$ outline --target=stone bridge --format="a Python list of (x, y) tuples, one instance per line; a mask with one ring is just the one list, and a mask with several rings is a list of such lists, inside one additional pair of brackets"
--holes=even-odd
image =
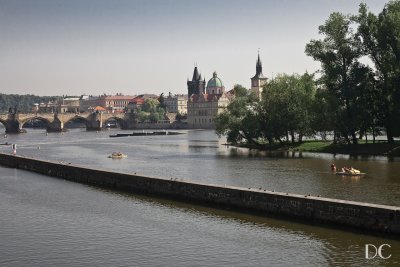
[(13, 113), (9, 113), (0, 115), (0, 123), (4, 125), (6, 133), (17, 133), (26, 132), (22, 128), (25, 123), (34, 120), (39, 120), (44, 122), (47, 126), (47, 131), (52, 132), (60, 132), (64, 130), (64, 125), (69, 122), (75, 121), (78, 122), (85, 123), (87, 130), (92, 130), (96, 131), (101, 130), (108, 121), (112, 119), (117, 121), (121, 128), (126, 129), (132, 128), (132, 124), (136, 124), (137, 122), (135, 114), (131, 113), (84, 113), (64, 113), (60, 114), (54, 113), (29, 113), (25, 114), (21, 113)]

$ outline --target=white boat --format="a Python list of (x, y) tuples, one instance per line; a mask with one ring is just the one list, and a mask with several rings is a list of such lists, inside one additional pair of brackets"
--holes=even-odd
[(109, 156), (108, 157), (108, 158), (119, 159), (125, 158), (128, 156), (120, 152), (114, 152)]

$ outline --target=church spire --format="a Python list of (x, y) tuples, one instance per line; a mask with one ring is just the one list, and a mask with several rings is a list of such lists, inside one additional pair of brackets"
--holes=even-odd
[(262, 77), (262, 64), (260, 58), (259, 49), (258, 51), (258, 57), (256, 65), (256, 76), (260, 76), (261, 75)]
[(198, 81), (200, 76), (198, 70), (197, 66), (196, 65), (194, 69), (192, 81)]
[(262, 71), (262, 62), (261, 64), (259, 49), (258, 52), (258, 56), (256, 64), (256, 73), (254, 77), (253, 76), (253, 80), (255, 78), (264, 78)]

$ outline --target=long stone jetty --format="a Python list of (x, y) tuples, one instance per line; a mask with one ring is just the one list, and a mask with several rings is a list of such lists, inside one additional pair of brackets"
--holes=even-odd
[(240, 211), (253, 212), (265, 216), (277, 215), (281, 217), (301, 219), (304, 223), (316, 223), (320, 225), (339, 226), (356, 229), (360, 229), (368, 233), (385, 233), (397, 238), (400, 237), (400, 207), (365, 203), (311, 196), (275, 192), (262, 189), (248, 188), (242, 188), (231, 186), (225, 186), (184, 181), (171, 178), (160, 178), (150, 177), (129, 173), (125, 173), (102, 170), (66, 163), (60, 163), (13, 155), (0, 153), (0, 164), (8, 167), (21, 169), (85, 184), (142, 194), (162, 196), (179, 200), (191, 201), (212, 206), (226, 207)]

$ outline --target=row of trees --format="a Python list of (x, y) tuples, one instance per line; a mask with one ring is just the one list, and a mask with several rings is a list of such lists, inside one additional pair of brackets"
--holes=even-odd
[(303, 136), (309, 136), (315, 133), (314, 127), (323, 119), (318, 111), (319, 107), (316, 87), (313, 75), (306, 73), (300, 76), (296, 74), (292, 75), (281, 74), (267, 84), (267, 89), (262, 92), (262, 100), (258, 101), (257, 97), (241, 85), (234, 86), (235, 99), (230, 103), (225, 111), (217, 116), (215, 120), (217, 134), (222, 135), (227, 135), (228, 142), (233, 143), (241, 142), (244, 138), (249, 143), (258, 145), (266, 140), (272, 143), (276, 141), (283, 142), (284, 139), (294, 142), (297, 140), (302, 142)]
[(356, 144), (361, 136), (371, 133), (375, 136), (382, 127), (386, 131), (388, 142), (394, 142), (394, 136), (400, 136), (400, 0), (388, 2), (378, 16), (370, 12), (365, 4), (360, 5), (359, 13), (355, 15), (344, 15), (340, 13), (332, 13), (323, 25), (318, 28), (323, 38), (318, 40), (311, 40), (306, 46), (305, 53), (321, 63), (321, 70), (314, 75), (307, 74), (299, 75), (280, 75), (267, 84), (260, 101), (254, 101), (254, 96), (248, 95), (241, 86), (235, 86), (236, 99), (228, 106), (227, 110), (216, 119), (217, 133), (227, 134), (229, 142), (237, 142), (244, 139), (251, 143), (259, 143), (261, 139), (272, 142), (286, 138), (295, 141), (295, 134), (300, 142), (303, 136), (310, 136), (318, 133), (334, 132), (335, 141), (342, 139), (349, 143)]
[(17, 110), (24, 113), (29, 112), (31, 111), (34, 103), (42, 103), (42, 102), (46, 103), (49, 101), (54, 101), (58, 99), (59, 97), (44, 96), (26, 95), (8, 94), (10, 95), (4, 94), (0, 94), (0, 113), (5, 113), (9, 111), (9, 108), (13, 108), (13, 109), (17, 108)]

